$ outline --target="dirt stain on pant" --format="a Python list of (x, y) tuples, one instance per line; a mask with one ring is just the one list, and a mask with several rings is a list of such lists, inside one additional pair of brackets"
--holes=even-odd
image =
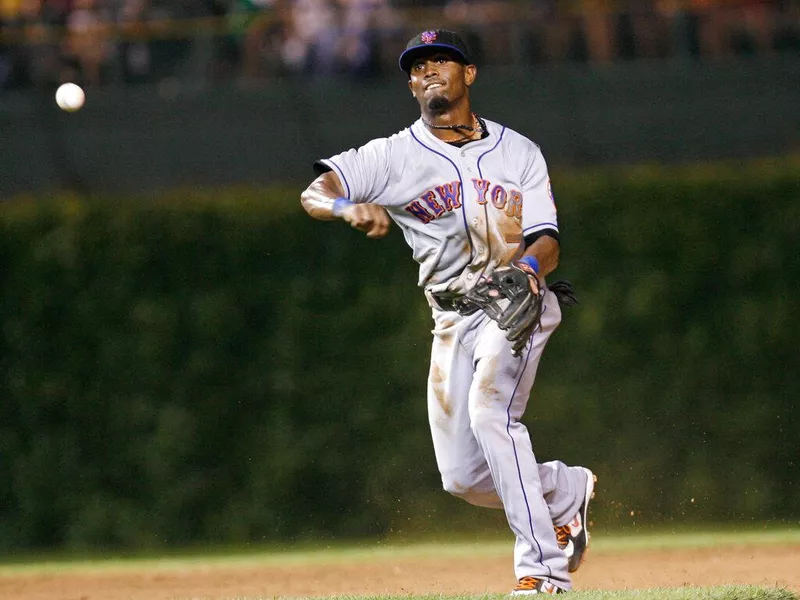
[(445, 389), (445, 380), (440, 367), (436, 363), (432, 363), (430, 375), (430, 384), (435, 397), (444, 414), (449, 417), (452, 415), (452, 408)]

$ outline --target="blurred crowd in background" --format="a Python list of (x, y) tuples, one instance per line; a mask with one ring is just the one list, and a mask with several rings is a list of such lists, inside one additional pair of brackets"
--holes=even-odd
[(130, 84), (171, 80), (261, 82), (280, 77), (339, 74), (364, 78), (397, 70), (396, 58), (406, 41), (419, 30), (434, 25), (455, 29), (465, 34), (481, 64), (539, 64), (557, 61), (600, 62), (639, 59), (684, 59), (711, 60), (740, 55), (800, 54), (800, 0), (373, 0), (0, 0), (0, 89), (21, 89), (73, 80), (87, 86)]

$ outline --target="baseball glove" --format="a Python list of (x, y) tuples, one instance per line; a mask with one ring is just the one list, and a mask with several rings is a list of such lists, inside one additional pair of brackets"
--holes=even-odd
[[(542, 311), (542, 303), (546, 291), (535, 275), (513, 265), (497, 268), (490, 276), (482, 278), (466, 295), (465, 300), (478, 306), (506, 332), (506, 338), (512, 343), (512, 355), (519, 357), (535, 329), (539, 325)], [(531, 286), (531, 277), (536, 281), (538, 294), (534, 292)]]

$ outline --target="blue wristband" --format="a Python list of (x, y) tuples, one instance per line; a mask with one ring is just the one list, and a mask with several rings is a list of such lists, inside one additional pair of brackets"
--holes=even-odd
[(349, 206), (355, 204), (344, 197), (338, 197), (333, 201), (332, 212), (333, 216), (337, 217), (341, 216), (343, 211)]
[(527, 264), (538, 276), (539, 270), (539, 265), (538, 261), (535, 257), (531, 256), (525, 256), (517, 262)]

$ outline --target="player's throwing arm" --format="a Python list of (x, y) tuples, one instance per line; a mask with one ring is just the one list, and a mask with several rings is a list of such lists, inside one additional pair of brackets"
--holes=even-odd
[(366, 203), (355, 203), (344, 198), (342, 186), (337, 175), (332, 172), (326, 172), (319, 176), (301, 195), (301, 203), (311, 217), (321, 220), (331, 220), (340, 218), (356, 229), (365, 233), (370, 238), (382, 238), (388, 233), (390, 226), (390, 219), (385, 209), (377, 205)]

